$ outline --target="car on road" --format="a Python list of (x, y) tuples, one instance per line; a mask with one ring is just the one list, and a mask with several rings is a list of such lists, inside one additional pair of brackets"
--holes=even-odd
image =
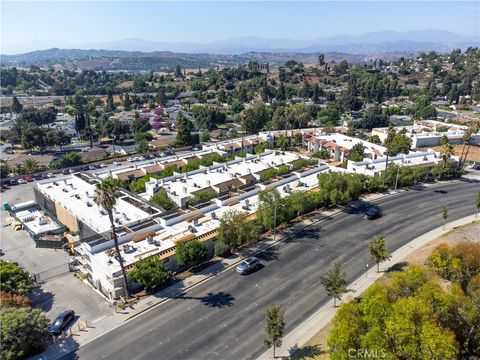
[(72, 310), (67, 310), (58, 315), (54, 321), (48, 328), (49, 332), (53, 335), (58, 335), (62, 333), (67, 327), (75, 318), (75, 312)]
[(371, 207), (365, 212), (364, 217), (365, 219), (372, 220), (380, 217), (381, 216), (381, 212), (379, 208), (373, 207)]
[(237, 274), (238, 273), (242, 275), (248, 274), (250, 271), (254, 270), (260, 266), (260, 262), (258, 258), (254, 257), (249, 257), (245, 259), (236, 267)]

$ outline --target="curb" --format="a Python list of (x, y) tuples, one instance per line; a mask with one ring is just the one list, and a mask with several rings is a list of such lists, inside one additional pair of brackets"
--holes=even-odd
[[(279, 237), (274, 242), (266, 244), (261, 248), (251, 253), (255, 254), (259, 254), (267, 250), (281, 242), (293, 236), (297, 233), (326, 219), (334, 217), (341, 213), (342, 213), (342, 208), (335, 207), (337, 208), (332, 209), (332, 213), (325, 215), (319, 214), (321, 218), (311, 223), (306, 225), (299, 230)], [(121, 326), (127, 322), (159, 305), (160, 305), (175, 298), (175, 297), (180, 292), (176, 292), (172, 297), (165, 298), (147, 306), (130, 315), (115, 326), (101, 333), (82, 343), (81, 346), (82, 346), (115, 329)], [(399, 189), (397, 191), (393, 191), (381, 193), (368, 194), (364, 197), (359, 199), (374, 202), (389, 198), (402, 193), (407, 192), (407, 190)], [(183, 292), (190, 290), (215, 276), (217, 276), (229, 270), (238, 264), (242, 259), (240, 256), (239, 259), (223, 269), (217, 272), (210, 274), (200, 281), (182, 289)], [(432, 187), (437, 185), (441, 185), (454, 182), (459, 180), (452, 180), (453, 181), (418, 184), (427, 187)], [(379, 196), (369, 200), (368, 196), (375, 196), (375, 195)]]
[[(284, 344), (279, 351), (293, 355), (295, 351), (290, 353), (290, 349), (298, 349), (305, 344), (328, 324), (334, 317), (338, 308), (333, 308), (333, 300), (329, 299), (328, 302), (315, 311), (315, 312), (287, 334), (284, 339)], [(388, 268), (423, 246), (440, 237), (461, 226), (476, 223), (480, 223), (480, 218), (473, 214), (448, 223), (444, 226), (439, 227), (417, 237), (395, 251), (392, 255), (392, 260), (389, 260), (384, 267)], [(377, 281), (384, 276), (385, 272), (377, 272), (375, 268), (371, 268), (352, 281), (348, 285), (349, 289), (356, 287), (359, 289), (354, 290), (355, 296), (359, 296)], [(271, 351), (269, 349), (256, 358), (259, 359), (271, 359)], [(349, 295), (336, 304), (338, 306), (352, 300)], [(286, 344), (287, 337), (293, 338), (287, 346)], [(404, 249), (409, 249), (409, 251), (403, 255)], [(394, 259), (396, 252), (400, 259)], [(366, 281), (366, 284), (361, 284)]]

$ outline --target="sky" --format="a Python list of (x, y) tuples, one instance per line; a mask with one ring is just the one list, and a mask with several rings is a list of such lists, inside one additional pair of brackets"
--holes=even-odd
[(52, 1), (7, 1), (1, 0), (1, 53), (11, 53), (50, 47), (70, 47), (76, 44), (88, 44), (135, 38), (156, 41), (206, 43), (238, 37), (250, 36), (277, 39), (312, 39), (344, 34), (356, 35), (370, 32), (388, 30), (403, 31), (429, 29), (447, 30), (462, 35), (472, 36), (479, 35), (480, 21), (480, 2), (420, 1), (294, 1), (215, 1), (211, 2), (199, 1), (188, 2), (184, 1), (167, 2), (161, 1)]

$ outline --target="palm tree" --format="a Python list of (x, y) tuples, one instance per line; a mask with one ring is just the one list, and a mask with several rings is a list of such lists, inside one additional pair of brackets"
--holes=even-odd
[(445, 136), (443, 136), (441, 141), (442, 143), (442, 149), (441, 153), (443, 161), (443, 168), (445, 168), (449, 159), (450, 159), (453, 154), (454, 156), (454, 150), (453, 145), (448, 142), (448, 138)]
[[(463, 145), (458, 167), (459, 169), (463, 167), (466, 161), (471, 143), (471, 142), (473, 135), (479, 131), (479, 126), (477, 123), (473, 123), (469, 125), (469, 127), (465, 132), (463, 138)], [(465, 148), (466, 146), (466, 152), (465, 150), (464, 152)]]
[(33, 159), (27, 159), (25, 160), (24, 160), (21, 166), (23, 170), (24, 173), (29, 174), (33, 173), (37, 171), (39, 167), (37, 161)]
[(110, 221), (111, 227), (112, 237), (118, 261), (119, 261), (124, 281), (125, 289), (127, 297), (129, 297), (129, 291), (128, 280), (123, 261), (120, 251), (118, 241), (118, 237), (115, 231), (115, 226), (113, 216), (113, 209), (116, 204), (116, 196), (117, 192), (118, 180), (111, 177), (105, 179), (100, 183), (96, 185), (94, 196), (94, 202), (99, 206), (103, 208), (107, 213)]

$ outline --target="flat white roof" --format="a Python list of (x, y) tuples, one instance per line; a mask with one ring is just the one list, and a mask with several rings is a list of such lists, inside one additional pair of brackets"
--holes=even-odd
[[(102, 233), (110, 229), (110, 224), (107, 213), (93, 201), (93, 197), (95, 189), (95, 185), (82, 180), (73, 175), (62, 180), (54, 180), (36, 183), (41, 192), (52, 200), (59, 203), (73, 215), (97, 232)], [(134, 224), (142, 220), (147, 219), (150, 215), (146, 212), (129, 203), (121, 197), (117, 199), (117, 203), (114, 209), (114, 220), (117, 226)]]

